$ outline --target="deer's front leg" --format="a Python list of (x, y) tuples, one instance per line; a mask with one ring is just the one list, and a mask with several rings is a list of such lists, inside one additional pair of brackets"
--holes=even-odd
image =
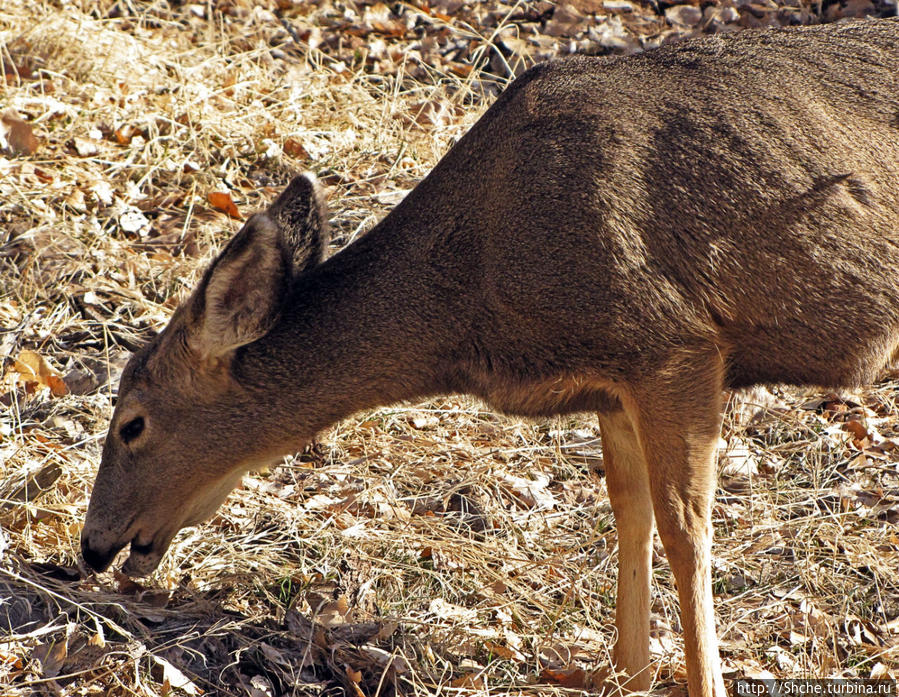
[(689, 691), (691, 697), (726, 697), (717, 645), (711, 579), (711, 511), (716, 479), (715, 450), (720, 431), (723, 359), (716, 346), (704, 352), (696, 351), (680, 357), (635, 390), (635, 399), (628, 409), (636, 424), (636, 430), (647, 464), (656, 525), (676, 581), (681, 610)]

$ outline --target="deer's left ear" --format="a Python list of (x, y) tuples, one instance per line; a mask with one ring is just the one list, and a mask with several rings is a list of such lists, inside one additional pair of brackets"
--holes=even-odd
[(202, 281), (188, 303), (185, 329), (190, 348), (202, 360), (219, 357), (240, 346), (256, 341), (269, 331), (279, 315), (292, 280), (292, 271), (289, 253), (279, 229), (266, 214), (256, 214), (250, 218), (209, 267)]
[(252, 216), (210, 265), (198, 287), (184, 307), (179, 329), (189, 351), (202, 362), (219, 358), (241, 346), (256, 341), (267, 333), (277, 320), (294, 280), (303, 273), (313, 268), (323, 260), (328, 242), (327, 212), (322, 191), (314, 176), (307, 174), (296, 177), (265, 212)]

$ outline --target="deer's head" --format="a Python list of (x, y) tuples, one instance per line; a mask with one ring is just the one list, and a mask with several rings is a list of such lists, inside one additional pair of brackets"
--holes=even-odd
[(241, 347), (260, 340), (275, 327), (297, 278), (321, 262), (327, 245), (327, 219), (321, 193), (312, 176), (297, 177), (267, 211), (252, 216), (207, 269), (200, 284), (157, 337), (132, 356), (124, 370), (82, 534), (82, 555), (93, 569), (104, 570), (120, 550), (130, 544), (130, 554), (123, 570), (140, 576), (155, 569), (176, 532), (210, 517), (247, 471), (276, 459), (302, 443), (289, 443), (265, 431), (262, 413), (266, 410), (235, 368), (235, 358)]

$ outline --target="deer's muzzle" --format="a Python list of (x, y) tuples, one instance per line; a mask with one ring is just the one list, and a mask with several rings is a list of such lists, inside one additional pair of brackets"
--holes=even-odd
[(101, 572), (106, 570), (120, 550), (124, 547), (126, 543), (118, 544), (110, 546), (94, 543), (92, 544), (90, 536), (85, 532), (82, 533), (81, 548), (82, 556), (87, 565), (97, 572)]

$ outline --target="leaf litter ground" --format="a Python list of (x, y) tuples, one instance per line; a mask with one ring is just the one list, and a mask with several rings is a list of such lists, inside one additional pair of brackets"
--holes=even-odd
[[(249, 476), (210, 523), (181, 533), (155, 575), (139, 582), (112, 572), (89, 576), (77, 560), (79, 535), (119, 372), (130, 351), (161, 327), (207, 261), (250, 212), (266, 205), (297, 170), (313, 169), (329, 187), (336, 250), (354, 240), (403, 197), (480, 114), (507, 80), (535, 61), (568, 51), (629, 52), (698, 32), (895, 12), (895, 2), (641, 4), (615, 0), (569, 3), (296, 3), (32, 2), (12, 0), (0, 7), (0, 148), (0, 402), (0, 684), (3, 694), (224, 695), (581, 694), (593, 667), (609, 665), (617, 549), (595, 420), (590, 416), (533, 423), (498, 416), (458, 396), (359, 415), (324, 432), (314, 446), (271, 472)], [(895, 677), (899, 666), (897, 382), (888, 380), (852, 396), (763, 390), (733, 401), (722, 437), (713, 583), (727, 676)], [(655, 545), (652, 646), (659, 693), (683, 693), (684, 674), (674, 589), (663, 552)]]

